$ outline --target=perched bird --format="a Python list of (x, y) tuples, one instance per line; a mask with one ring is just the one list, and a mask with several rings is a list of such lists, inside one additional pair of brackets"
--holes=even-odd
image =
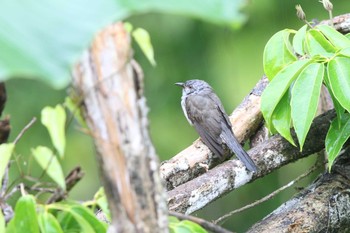
[(231, 124), (220, 100), (209, 84), (201, 80), (189, 80), (184, 83), (177, 83), (175, 84), (182, 87), (181, 105), (184, 113), (190, 125), (194, 126), (205, 145), (208, 146), (211, 151), (220, 158), (224, 158), (227, 153), (227, 147), (240, 159), (247, 168), (249, 170), (256, 173), (258, 169), (253, 161), (246, 152), (235, 137), (231, 127)]

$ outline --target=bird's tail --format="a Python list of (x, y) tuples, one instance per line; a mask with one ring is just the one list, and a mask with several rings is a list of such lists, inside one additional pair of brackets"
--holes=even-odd
[(253, 172), (257, 172), (258, 170), (258, 169), (254, 162), (243, 148), (236, 138), (232, 135), (234, 137), (230, 137), (230, 139), (225, 141), (228, 147), (235, 153), (238, 158), (247, 168), (249, 170)]

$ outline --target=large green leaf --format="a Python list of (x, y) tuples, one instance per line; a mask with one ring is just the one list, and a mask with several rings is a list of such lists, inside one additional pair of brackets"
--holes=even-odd
[(320, 93), (323, 79), (324, 71), (324, 65), (320, 63), (311, 63), (302, 71), (297, 79), (294, 84), (292, 89), (291, 104), (291, 114), (293, 123), (300, 147), (300, 150), (302, 150), (305, 139), (317, 110)]
[(305, 39), (305, 45), (306, 49), (311, 56), (319, 55), (327, 57), (329, 57), (333, 56), (337, 49), (328, 41), (320, 31), (315, 29), (310, 29), (312, 30), (307, 31)]
[(94, 35), (105, 26), (113, 22), (121, 20), (133, 14), (152, 12), (179, 14), (193, 17), (216, 23), (229, 25), (235, 27), (239, 26), (246, 18), (240, 11), (246, 1), (240, 0), (220, 0), (216, 1), (208, 0), (164, 0), (92, 0), (88, 1), (82, 0), (69, 1), (65, 0), (52, 0), (46, 1), (28, 0), (24, 1), (2, 0), (0, 10), (0, 80), (5, 80), (14, 77), (22, 77), (39, 79), (57, 88), (64, 88), (70, 81), (70, 73), (73, 65), (81, 55), (82, 51), (87, 48)]
[(350, 47), (350, 39), (345, 36), (336, 30), (334, 28), (327, 25), (318, 25), (316, 28), (320, 30), (334, 46), (334, 47), (339, 48), (343, 48)]
[(301, 71), (311, 60), (300, 60), (291, 64), (280, 71), (276, 76), (269, 84), (264, 91), (261, 98), (261, 110), (266, 122), (268, 128), (271, 130), (272, 126), (272, 115), (276, 107), (288, 89), (291, 84), (298, 76)]
[(344, 57), (337, 57), (333, 59), (328, 63), (328, 77), (332, 92), (335, 97), (344, 108), (349, 112), (350, 112), (350, 58)]
[(65, 132), (66, 114), (64, 109), (61, 105), (57, 105), (55, 108), (49, 107), (45, 107), (41, 112), (41, 121), (44, 126), (46, 126), (47, 130), (48, 130), (53, 144), (57, 150), (61, 158), (62, 157), (64, 156), (65, 145), (66, 143)]
[(293, 53), (289, 39), (290, 34), (291, 30), (286, 29), (281, 31), (280, 31), (273, 35), (267, 43), (264, 50), (263, 57), (263, 63), (264, 71), (266, 75), (270, 81), (275, 78), (276, 74), (289, 64), (297, 60), (296, 56)]
[(55, 217), (50, 213), (46, 211), (42, 212), (44, 213), (39, 213), (38, 216), (39, 224), (41, 232), (42, 233), (63, 233), (63, 231), (59, 223)]
[(343, 115), (343, 116), (339, 123), (339, 118), (334, 119), (332, 122), (328, 132), (326, 136), (325, 144), (327, 155), (328, 153), (328, 166), (330, 171), (334, 161), (338, 155), (341, 149), (345, 142), (349, 139), (350, 135), (350, 116), (348, 113)]
[(1, 182), (6, 170), (7, 166), (15, 146), (13, 143), (5, 143), (0, 145), (0, 187), (2, 186), (2, 182)]
[[(335, 109), (339, 124), (341, 123), (342, 116), (345, 112), (345, 109), (343, 107), (335, 97), (333, 93), (333, 91), (331, 87), (328, 75), (328, 72), (325, 72), (324, 75), (324, 81), (330, 95)], [(339, 126), (340, 128), (340, 125)]]
[(65, 178), (63, 174), (62, 168), (57, 158), (49, 148), (43, 146), (39, 146), (34, 149), (32, 149), (32, 153), (34, 157), (38, 163), (46, 172), (48, 176), (58, 184), (61, 188), (65, 190), (66, 187), (65, 182)]
[(293, 47), (296, 53), (298, 53), (300, 55), (304, 55), (305, 53), (304, 47), (305, 39), (306, 32), (308, 25), (304, 25), (303, 27), (299, 29), (295, 35), (294, 35), (292, 43), (293, 43)]
[(291, 109), (289, 99), (289, 94), (290, 93), (286, 92), (276, 107), (274, 113), (273, 111), (272, 119), (272, 123), (277, 132), (286, 139), (293, 145), (295, 146), (295, 143), (291, 135), (290, 129), (291, 125)]
[(39, 233), (39, 228), (36, 210), (36, 203), (34, 197), (30, 195), (26, 195), (24, 196), (23, 196), (17, 201), (15, 209), (15, 213), (13, 221), (15, 221), (13, 223), (15, 227), (15, 232), (18, 233)]

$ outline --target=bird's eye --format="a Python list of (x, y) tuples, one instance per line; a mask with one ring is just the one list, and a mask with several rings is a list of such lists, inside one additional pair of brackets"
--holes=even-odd
[(192, 85), (188, 85), (188, 88), (191, 89), (194, 87)]

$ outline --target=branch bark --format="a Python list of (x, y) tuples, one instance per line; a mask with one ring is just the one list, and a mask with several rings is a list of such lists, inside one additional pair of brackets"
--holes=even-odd
[(322, 175), (312, 184), (293, 198), (282, 205), (262, 220), (254, 225), (248, 232), (250, 233), (279, 232), (350, 232), (349, 218), (350, 214), (350, 156), (349, 148), (342, 156), (340, 160), (333, 168), (332, 174), (326, 173)]
[(97, 35), (90, 49), (84, 53), (79, 63), (74, 69), (74, 86), (79, 95), (83, 97), (85, 116), (96, 146), (101, 173), (112, 216), (112, 223), (108, 232), (167, 232), (167, 208), (158, 168), (158, 159), (156, 155), (148, 133), (147, 107), (145, 98), (143, 94), (143, 82), (142, 71), (136, 62), (132, 60), (129, 34), (126, 32), (122, 23), (118, 23), (108, 27)]

